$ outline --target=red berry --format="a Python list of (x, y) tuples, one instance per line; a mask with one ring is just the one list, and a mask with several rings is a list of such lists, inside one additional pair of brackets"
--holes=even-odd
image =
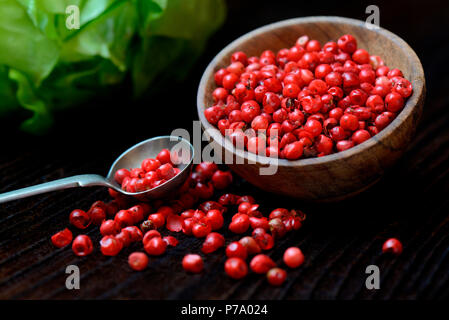
[(342, 129), (352, 131), (357, 130), (359, 126), (358, 119), (357, 117), (351, 114), (344, 114), (340, 119), (340, 125)]
[(196, 225), (196, 219), (192, 218), (187, 218), (183, 220), (182, 225), (182, 230), (184, 234), (188, 235), (192, 235), (192, 229), (194, 225), (195, 223)]
[(120, 169), (116, 171), (114, 175), (114, 178), (117, 183), (121, 185), (125, 177), (129, 177), (130, 175), (130, 174), (129, 170), (125, 169)]
[(247, 231), (250, 225), (249, 216), (245, 214), (239, 214), (235, 219), (233, 218), (231, 223), (229, 225), (229, 230), (234, 233), (241, 234)]
[(286, 279), (287, 275), (286, 271), (280, 268), (271, 268), (267, 273), (267, 279), (270, 284), (271, 285), (275, 286), (279, 286), (283, 284)]
[(110, 256), (114, 256), (118, 254), (123, 247), (123, 243), (119, 240), (118, 240), (113, 236), (107, 235), (102, 238), (100, 242), (101, 251), (103, 255)]
[(195, 273), (199, 273), (203, 270), (204, 264), (202, 259), (199, 255), (195, 254), (188, 254), (183, 258), (182, 263), (182, 265), (184, 269), (188, 272)]
[(395, 115), (390, 112), (383, 112), (375, 118), (375, 126), (380, 130), (382, 130), (384, 128), (393, 120), (394, 116)]
[(211, 225), (209, 223), (205, 222), (197, 222), (193, 224), (192, 229), (192, 234), (197, 238), (201, 238), (205, 237), (209, 234), (211, 233), (212, 229)]
[(156, 230), (151, 230), (147, 232), (146, 232), (142, 240), (143, 244), (146, 245), (149, 241), (151, 239), (155, 237), (161, 237), (161, 234)]
[(164, 218), (169, 216), (175, 213), (173, 209), (169, 206), (162, 206), (157, 209), (157, 213), (161, 214)]
[(179, 232), (182, 230), (182, 226), (183, 218), (180, 216), (173, 214), (171, 214), (167, 216), (166, 223), (166, 228), (171, 231), (174, 232)]
[(404, 100), (402, 96), (398, 93), (396, 92), (392, 92), (388, 94), (387, 94), (385, 98), (385, 106), (388, 111), (393, 112), (397, 112), (401, 110), (404, 106)]
[(252, 206), (254, 204), (247, 202), (241, 202), (238, 207), (238, 212), (240, 213), (247, 214), (249, 210)]
[(97, 225), (101, 225), (101, 224), (106, 218), (106, 214), (105, 210), (100, 207), (93, 207), (88, 211), (92, 224)]
[(166, 246), (170, 246), (174, 247), (177, 246), (179, 242), (175, 237), (171, 236), (166, 236), (161, 239), (168, 245)]
[(268, 231), (269, 229), (268, 219), (265, 217), (257, 218), (259, 217), (250, 217), (250, 222), (251, 228), (255, 229), (257, 228), (261, 228)]
[(89, 236), (85, 235), (78, 235), (73, 241), (72, 245), (72, 249), (74, 253), (78, 256), (86, 256), (92, 253), (93, 249), (93, 245), (91, 240)]
[(100, 227), (100, 231), (101, 235), (105, 236), (108, 235), (115, 235), (120, 231), (120, 227), (116, 221), (112, 220), (107, 220), (103, 221)]
[(311, 134), (312, 134), (313, 137), (317, 137), (322, 131), (322, 127), (321, 123), (317, 120), (313, 119), (309, 119), (304, 126), (304, 129)]
[(341, 152), (342, 151), (352, 148), (354, 146), (354, 142), (349, 140), (340, 140), (342, 141), (338, 141), (336, 145), (337, 150)]
[(315, 40), (311, 40), (307, 42), (306, 46), (306, 50), (309, 51), (320, 51), (321, 47), (319, 41)]
[(315, 77), (318, 79), (322, 79), (332, 72), (332, 69), (330, 65), (328, 64), (321, 64), (317, 66), (315, 70)]
[(399, 93), (403, 98), (405, 98), (409, 97), (412, 93), (413, 89), (412, 90), (412, 85), (407, 79), (401, 78), (397, 80), (393, 86), (393, 87), (392, 91), (395, 92)]
[(286, 145), (284, 148), (284, 155), (286, 159), (293, 160), (299, 159), (302, 156), (303, 152), (303, 146), (301, 142), (297, 141), (291, 143)]
[(213, 186), (217, 189), (220, 190), (227, 188), (233, 181), (232, 173), (229, 171), (224, 171), (218, 170), (213, 174), (212, 179)]
[(150, 212), (151, 208), (148, 204), (144, 203), (133, 206), (127, 210), (131, 213), (134, 223), (138, 223), (142, 221), (146, 215)]
[(326, 75), (325, 80), (328, 85), (334, 87), (340, 86), (343, 82), (343, 79), (341, 74), (337, 72), (330, 72), (330, 73)]
[(216, 209), (212, 209), (214, 210), (209, 210), (206, 215), (205, 219), (210, 225), (213, 231), (218, 230), (223, 227), (224, 222), (223, 215), (221, 211)]
[(246, 276), (248, 272), (248, 268), (244, 260), (240, 258), (236, 257), (232, 257), (232, 258), (227, 259), (225, 263), (225, 271), (229, 277), (233, 278), (234, 279), (240, 279)]
[(148, 257), (145, 253), (141, 252), (134, 252), (129, 255), (128, 259), (128, 263), (129, 265), (133, 270), (140, 271), (144, 270), (147, 266), (149, 262), (149, 258)]
[(129, 226), (134, 224), (134, 218), (130, 211), (128, 210), (120, 210), (116, 215), (114, 219), (118, 224), (120, 228), (125, 228), (123, 227)]
[(141, 166), (144, 171), (149, 172), (157, 170), (161, 165), (161, 163), (160, 161), (156, 159), (149, 158), (144, 160), (143, 161)]
[(246, 259), (248, 254), (245, 247), (239, 242), (232, 242), (227, 246), (226, 251), (226, 255), (228, 258), (237, 257), (238, 257), (244, 260)]
[(357, 49), (357, 42), (355, 38), (351, 35), (347, 34), (339, 38), (337, 43), (339, 48), (344, 52), (349, 53), (354, 53)]
[(283, 260), (286, 265), (291, 268), (296, 268), (303, 264), (304, 260), (304, 256), (302, 252), (299, 248), (295, 247), (290, 247), (285, 251), (283, 256)]
[(371, 137), (370, 133), (366, 130), (357, 130), (352, 136), (352, 142), (353, 140), (355, 144), (359, 144), (367, 140)]
[(403, 249), (402, 243), (397, 239), (395, 238), (390, 238), (383, 244), (382, 251), (384, 253), (391, 253), (395, 255), (399, 255), (402, 253)]
[(221, 101), (225, 101), (228, 95), (228, 91), (226, 89), (219, 87), (220, 88), (216, 88), (213, 92), (213, 95), (212, 93), (215, 102)]
[(374, 71), (370, 69), (361, 69), (359, 73), (359, 81), (362, 83), (367, 83), (374, 84), (376, 76)]
[(297, 84), (293, 83), (289, 83), (285, 85), (283, 89), (283, 96), (291, 98), (296, 98), (298, 95), (300, 91), (300, 87)]
[(348, 90), (356, 87), (359, 86), (360, 82), (358, 75), (354, 73), (350, 72), (345, 72), (342, 74), (343, 82), (343, 87)]
[(214, 79), (217, 85), (220, 86), (222, 85), (223, 78), (226, 74), (230, 73), (224, 68), (222, 68), (217, 71), (214, 76)]
[(315, 144), (316, 146), (317, 151), (325, 155), (332, 153), (333, 145), (332, 139), (326, 136), (321, 134), (317, 139)]
[[(266, 233), (265, 230), (261, 229), (257, 228), (259, 229), (255, 229), (253, 232), (253, 237), (256, 241), (261, 249), (264, 250), (270, 250), (274, 245), (274, 241), (273, 237), (269, 234)], [(262, 230), (265, 232), (257, 235), (254, 234), (254, 233), (255, 230)]]
[(243, 73), (245, 69), (244, 64), (238, 61), (234, 62), (233, 62), (227, 67), (227, 71), (231, 73), (235, 74), (238, 76), (239, 76)]
[(149, 239), (147, 243), (143, 245), (145, 250), (149, 255), (154, 255), (156, 256), (161, 255), (165, 252), (167, 245), (165, 241), (163, 241), (163, 239), (159, 237), (154, 237), (150, 239)]
[(269, 228), (272, 235), (276, 238), (282, 238), (286, 233), (287, 232), (284, 224), (280, 218), (274, 218), (269, 221)]
[(352, 59), (359, 64), (368, 64), (370, 61), (370, 56), (368, 52), (366, 50), (362, 49), (357, 49), (352, 55)]
[(244, 52), (240, 51), (239, 51), (232, 53), (231, 60), (233, 62), (239, 62), (246, 66), (247, 63), (247, 56)]
[(202, 162), (195, 167), (195, 172), (198, 172), (205, 179), (211, 179), (214, 173), (218, 170), (218, 166), (215, 163), (211, 162)]
[(169, 163), (164, 163), (166, 164), (162, 164), (156, 171), (159, 177), (163, 179), (168, 180), (175, 176), (175, 174), (173, 166)]
[(91, 221), (91, 217), (84, 211), (79, 209), (76, 209), (71, 212), (69, 217), (70, 223), (74, 226), (79, 229), (85, 229), (90, 225)]
[(156, 229), (161, 228), (165, 223), (165, 218), (163, 214), (161, 213), (156, 213), (149, 215), (148, 220), (152, 221)]
[(214, 192), (214, 188), (212, 183), (206, 183), (198, 182), (195, 187), (194, 190), (194, 194), (198, 197), (202, 199), (206, 199), (211, 198)]
[(243, 245), (249, 255), (257, 254), (261, 252), (261, 249), (253, 237), (247, 236), (239, 240), (239, 243)]
[(115, 239), (116, 239), (122, 242), (123, 247), (125, 247), (129, 246), (132, 242), (132, 235), (128, 230), (124, 229), (122, 229), (116, 236), (115, 234)]
[(135, 168), (130, 171), (130, 177), (133, 178), (141, 178), (143, 177), (145, 173), (144, 172), (141, 168)]
[(203, 242), (202, 249), (201, 249), (203, 253), (207, 254), (215, 251), (220, 248), (224, 246), (225, 242), (225, 241), (224, 237), (220, 234), (215, 232), (210, 232), (206, 237), (205, 241)]
[(124, 228), (120, 231), (128, 231), (131, 237), (131, 241), (134, 242), (140, 241), (143, 239), (143, 235), (141, 230), (138, 227), (134, 226), (129, 226)]
[(239, 77), (237, 74), (233, 73), (229, 73), (225, 75), (224, 75), (222, 80), (222, 84), (224, 88), (228, 90), (232, 90), (239, 79)]
[(51, 237), (51, 240), (54, 246), (58, 247), (56, 248), (61, 248), (66, 246), (70, 244), (72, 241), (73, 237), (72, 233), (69, 229), (65, 228), (64, 230), (58, 232)]
[(155, 158), (162, 164), (171, 163), (171, 154), (169, 150), (167, 149), (162, 149)]
[(259, 254), (254, 257), (253, 258), (250, 263), (250, 267), (252, 271), (258, 274), (263, 274), (268, 272), (268, 271), (276, 266), (275, 262), (268, 256), (263, 254)]
[(324, 81), (319, 79), (314, 79), (316, 80), (311, 81), (308, 87), (312, 94), (316, 95), (320, 95), (320, 96), (326, 93), (328, 89), (328, 85)]

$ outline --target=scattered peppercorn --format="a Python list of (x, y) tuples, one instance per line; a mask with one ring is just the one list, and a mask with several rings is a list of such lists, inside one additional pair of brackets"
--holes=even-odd
[(299, 248), (295, 247), (290, 247), (285, 251), (283, 256), (283, 260), (286, 265), (291, 268), (296, 268), (303, 264), (304, 260), (304, 256), (302, 252)]
[[(251, 233), (251, 236), (245, 234), (237, 241), (230, 242), (224, 251), (227, 257), (224, 270), (231, 278), (240, 279), (248, 275), (248, 266), (245, 260), (254, 255), (249, 268), (256, 273), (267, 273), (277, 265), (270, 258), (260, 253), (264, 250), (269, 250), (274, 247), (276, 240), (287, 233), (300, 228), (305, 216), (300, 210), (274, 209), (266, 218), (260, 206), (252, 196), (246, 195), (242, 196), (228, 193), (221, 195), (217, 201), (210, 200), (210, 192), (227, 187), (233, 180), (231, 171), (223, 171), (213, 162), (203, 162), (195, 167), (186, 182), (181, 186), (178, 198), (166, 201), (158, 200), (148, 203), (139, 202), (115, 192), (108, 192), (115, 199), (110, 202), (96, 201), (87, 212), (76, 208), (70, 215), (70, 223), (81, 230), (95, 225), (103, 236), (100, 242), (100, 250), (103, 255), (116, 256), (125, 248), (140, 242), (145, 252), (133, 252), (128, 257), (128, 264), (133, 270), (140, 271), (147, 267), (149, 260), (148, 255), (157, 256), (164, 254), (168, 248), (178, 246), (179, 240), (172, 235), (162, 235), (165, 229), (173, 233), (182, 232), (187, 235), (205, 239), (200, 250), (205, 254), (210, 254), (225, 246), (225, 237), (216, 231), (224, 228), (225, 214), (232, 207), (235, 213), (227, 227), (232, 233), (239, 234)], [(79, 235), (72, 241), (72, 234), (69, 228), (52, 235), (51, 240), (56, 247), (66, 246), (72, 242), (72, 249), (77, 256), (85, 256), (93, 253), (93, 243), (88, 235)], [(116, 176), (117, 182), (128, 177), (134, 178), (149, 170), (157, 169), (170, 163), (169, 153), (164, 151), (160, 157), (144, 160), (141, 168), (118, 170)], [(204, 267), (203, 258), (196, 254), (187, 254), (181, 263), (185, 270), (192, 273), (200, 273)], [(290, 249), (283, 255), (287, 265), (292, 266), (298, 258), (295, 252), (288, 254)]]
[(271, 285), (275, 286), (279, 286), (283, 284), (283, 283), (286, 279), (287, 275), (287, 272), (284, 270), (280, 268), (271, 268), (267, 273), (267, 279), (270, 284)]
[(182, 265), (184, 269), (185, 270), (192, 273), (199, 273), (203, 270), (204, 264), (202, 259), (199, 255), (195, 254), (188, 254), (183, 258), (182, 263)]
[(148, 256), (145, 253), (141, 252), (134, 252), (129, 255), (128, 259), (128, 263), (129, 265), (133, 270), (140, 271), (144, 270), (147, 266), (149, 262)]
[(397, 239), (395, 238), (391, 238), (387, 240), (386, 240), (383, 245), (382, 250), (383, 253), (391, 253), (395, 255), (399, 255), (402, 253), (403, 249), (402, 243)]

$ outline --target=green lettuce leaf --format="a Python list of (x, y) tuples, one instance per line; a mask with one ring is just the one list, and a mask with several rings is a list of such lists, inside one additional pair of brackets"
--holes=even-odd
[[(81, 106), (83, 102), (99, 95), (106, 95), (131, 78), (135, 97), (154, 90), (170, 79), (179, 79), (179, 75), (186, 74), (203, 49), (208, 38), (222, 23), (225, 17), (225, 0), (38, 0), (0, 0), (0, 119), (16, 112), (29, 117), (21, 126), (23, 130), (36, 134), (46, 133), (52, 125), (54, 112), (62, 112), (68, 108)], [(80, 13), (80, 29), (70, 30), (66, 27), (66, 8), (70, 5), (78, 6)]]

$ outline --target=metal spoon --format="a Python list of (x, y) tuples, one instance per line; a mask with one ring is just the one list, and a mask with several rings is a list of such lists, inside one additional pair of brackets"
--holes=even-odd
[[(6, 202), (48, 192), (53, 191), (76, 187), (102, 186), (111, 188), (123, 194), (136, 197), (141, 200), (146, 200), (162, 198), (177, 190), (185, 181), (189, 175), (194, 156), (194, 148), (188, 141), (180, 137), (172, 136), (159, 136), (144, 141), (133, 146), (120, 155), (113, 164), (106, 178), (100, 175), (92, 174), (78, 175), (53, 181), (1, 194), (0, 195), (0, 203)], [(114, 179), (114, 175), (117, 170), (123, 168), (133, 168), (140, 167), (143, 160), (147, 158), (155, 158), (159, 151), (165, 148), (171, 150), (172, 154), (176, 154), (177, 162), (177, 166), (181, 171), (176, 176), (159, 186), (155, 188), (140, 192), (134, 193), (123, 191)]]

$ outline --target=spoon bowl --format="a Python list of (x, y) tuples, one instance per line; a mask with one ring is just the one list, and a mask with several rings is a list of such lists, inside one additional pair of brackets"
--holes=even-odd
[[(146, 140), (135, 145), (121, 154), (113, 164), (106, 178), (102, 176), (94, 174), (79, 175), (61, 179), (5, 193), (0, 194), (0, 203), (6, 202), (48, 192), (53, 191), (76, 187), (102, 186), (114, 189), (116, 191), (128, 196), (132, 196), (142, 201), (164, 198), (176, 193), (189, 176), (194, 156), (194, 149), (190, 142), (180, 137), (172, 136), (160, 136)], [(134, 193), (127, 192), (115, 181), (114, 176), (116, 171), (122, 168), (133, 168), (140, 167), (143, 160), (147, 158), (155, 158), (162, 149), (167, 149), (171, 151), (172, 157), (171, 159), (180, 171), (176, 176), (162, 184), (152, 189)]]
[[(113, 189), (123, 194), (149, 200), (162, 198), (177, 190), (185, 181), (189, 175), (193, 161), (194, 153), (194, 148), (188, 141), (180, 137), (170, 136), (159, 136), (141, 142), (133, 146), (121, 154), (112, 165), (106, 179), (111, 185)], [(140, 167), (143, 160), (147, 158), (155, 158), (162, 149), (167, 149), (172, 151), (172, 155), (175, 154), (177, 168), (181, 170), (176, 176), (155, 188), (140, 192), (133, 193), (127, 192), (121, 188), (119, 184), (115, 181), (114, 176), (116, 171), (122, 168), (135, 168)]]

